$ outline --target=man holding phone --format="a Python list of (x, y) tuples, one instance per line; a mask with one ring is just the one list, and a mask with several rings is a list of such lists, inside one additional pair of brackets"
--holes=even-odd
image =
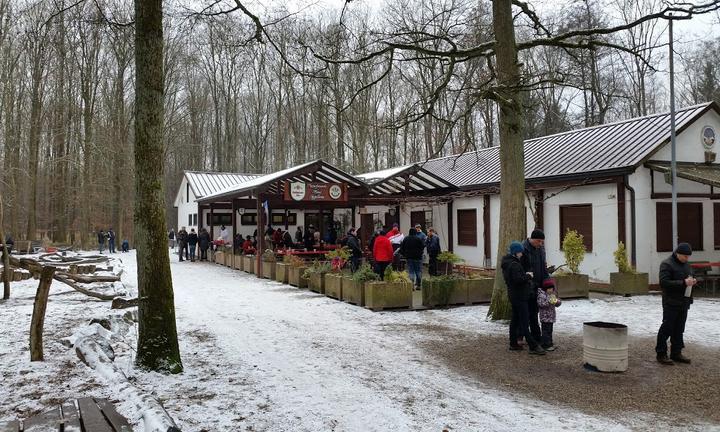
[[(657, 361), (664, 365), (672, 365), (676, 362), (688, 364), (692, 361), (680, 353), (684, 347), (683, 336), (688, 310), (693, 301), (692, 290), (697, 281), (692, 275), (692, 271), (688, 261), (693, 252), (689, 243), (680, 243), (672, 255), (661, 263), (659, 271), (660, 284), (662, 291), (663, 319), (662, 324), (658, 332), (656, 349)], [(671, 340), (670, 358), (667, 354), (667, 338)]]

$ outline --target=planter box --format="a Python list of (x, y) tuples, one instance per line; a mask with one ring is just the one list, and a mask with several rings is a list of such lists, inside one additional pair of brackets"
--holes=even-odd
[(317, 273), (312, 273), (309, 279), (309, 288), (310, 290), (321, 294), (325, 294), (325, 274)]
[(365, 307), (374, 311), (396, 308), (412, 308), (412, 299), (413, 297), (412, 284), (404, 282), (388, 282), (375, 281), (365, 283), (364, 289), (365, 295)]
[(467, 304), (482, 303), (487, 303), (491, 302), (494, 283), (494, 279), (488, 278), (480, 278), (478, 279), (465, 279), (461, 281), (467, 288)]
[(289, 266), (291, 265), (284, 263), (278, 262), (275, 266), (276, 270), (275, 271), (275, 280), (282, 283), (287, 284), (288, 282)]
[(213, 256), (215, 263), (224, 265), (225, 260), (225, 256), (224, 252), (217, 250), (213, 255)]
[(243, 259), (243, 270), (246, 272), (250, 273), (254, 273), (255, 266), (254, 261), (255, 263), (255, 256), (253, 255), (244, 255), (242, 259)]
[(644, 295), (648, 294), (649, 286), (649, 280), (648, 273), (610, 273), (610, 292), (614, 294), (627, 296), (634, 295)]
[(262, 264), (262, 273), (263, 278), (274, 280), (275, 278), (276, 267), (275, 266), (276, 262), (263, 261)]
[(302, 276), (307, 268), (307, 266), (303, 266), (299, 267), (289, 266), (288, 273), (288, 280), (289, 284), (295, 286), (299, 288), (307, 288), (308, 280), (302, 277)]
[(242, 255), (234, 255), (234, 259), (233, 268), (237, 270), (241, 270), (242, 271), (244, 266), (243, 265), (244, 260)]
[(339, 300), (342, 299), (342, 280), (343, 278), (341, 274), (333, 273), (327, 273), (324, 278), (325, 282), (325, 295)]
[(360, 306), (364, 306), (365, 302), (365, 293), (364, 289), (365, 283), (363, 282), (354, 281), (351, 277), (347, 276), (342, 277), (341, 290), (341, 296), (343, 301)]
[(589, 280), (588, 275), (580, 274), (565, 274), (558, 276), (553, 276), (556, 282), (557, 295), (561, 298), (587, 298), (589, 289)]
[(422, 302), (423, 306), (430, 307), (466, 304), (468, 301), (468, 289), (464, 280), (430, 280), (424, 279), (422, 282)]
[(224, 254), (225, 262), (225, 266), (229, 267), (233, 267), (234, 260), (234, 256), (232, 252), (225, 251)]

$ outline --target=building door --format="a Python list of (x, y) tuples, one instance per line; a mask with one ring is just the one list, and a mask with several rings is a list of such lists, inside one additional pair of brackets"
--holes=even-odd
[(399, 216), (396, 210), (394, 215), (391, 215), (390, 212), (386, 212), (385, 215), (385, 228), (388, 230), (392, 229), (392, 227), (394, 223), (398, 223), (398, 227), (399, 225)]
[(364, 247), (369, 247), (369, 241), (374, 231), (374, 214), (361, 214), (360, 235), (361, 245)]

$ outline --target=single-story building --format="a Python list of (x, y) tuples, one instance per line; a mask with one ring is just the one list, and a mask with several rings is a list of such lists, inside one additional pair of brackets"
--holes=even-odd
[[(616, 271), (613, 255), (619, 241), (624, 242), (638, 271), (649, 272), (651, 283), (657, 283), (659, 264), (671, 251), (670, 185), (667, 180), (670, 160), (670, 114), (662, 113), (533, 139), (525, 141), (525, 167), (528, 231), (537, 226), (545, 230), (548, 263), (558, 265), (565, 262), (561, 251), (562, 234), (573, 228), (583, 235), (588, 252), (580, 270), (598, 281), (608, 281), (610, 272)], [(370, 173), (350, 175), (322, 161), (315, 161), (233, 185), (197, 199), (200, 214), (234, 210), (241, 222), (231, 218), (233, 231), (251, 234), (261, 222), (249, 215), (271, 211), (273, 221), (288, 229), (314, 222), (318, 227), (324, 219), (341, 221), (341, 229), (353, 225), (361, 228), (361, 238), (366, 241), (372, 230), (363, 227), (389, 226), (396, 221), (404, 231), (416, 224), (435, 227), (440, 236), (442, 248), (454, 251), (472, 265), (493, 267), (498, 250), (500, 166), (498, 146), (484, 149)], [(716, 164), (716, 132), (720, 130), (720, 107), (713, 102), (676, 110), (679, 240), (691, 243), (695, 251), (693, 260), (720, 261), (720, 194), (713, 189), (720, 186), (720, 165)], [(311, 187), (317, 189), (336, 187), (348, 192), (340, 204), (319, 191), (314, 202), (306, 192)], [(299, 200), (292, 197), (289, 190), (296, 187), (305, 193)], [(248, 228), (243, 225), (242, 217), (247, 218)]]

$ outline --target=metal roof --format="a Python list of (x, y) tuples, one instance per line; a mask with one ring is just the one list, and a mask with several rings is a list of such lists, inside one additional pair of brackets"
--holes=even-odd
[(278, 191), (277, 182), (285, 180), (294, 181), (332, 183), (346, 183), (351, 186), (360, 187), (366, 187), (365, 183), (361, 180), (321, 160), (316, 160), (282, 170), (274, 173), (261, 176), (233, 186), (223, 189), (211, 195), (206, 196), (198, 202), (215, 202), (219, 199), (231, 199), (239, 196), (251, 194), (254, 189), (265, 188), (268, 192), (278, 194), (284, 194), (282, 183)]
[(185, 176), (196, 198), (201, 198), (232, 186), (249, 181), (260, 176), (259, 174), (246, 174), (238, 173), (216, 172), (185, 171)]
[(370, 187), (370, 195), (388, 195), (404, 193), (407, 190), (411, 192), (417, 192), (430, 191), (440, 189), (457, 189), (454, 185), (446, 180), (439, 177), (426, 169), (419, 163), (357, 175), (357, 177), (365, 181)]
[[(670, 113), (661, 113), (633, 119), (531, 139), (524, 142), (525, 156), (525, 178), (529, 181), (552, 178), (559, 178), (580, 175), (609, 173), (632, 170), (647, 159), (670, 139)], [(459, 187), (494, 184), (500, 183), (499, 146), (466, 153), (429, 160), (422, 166), (427, 170)], [(676, 110), (676, 127), (679, 132), (711, 108), (720, 113), (718, 106), (712, 102)]]

